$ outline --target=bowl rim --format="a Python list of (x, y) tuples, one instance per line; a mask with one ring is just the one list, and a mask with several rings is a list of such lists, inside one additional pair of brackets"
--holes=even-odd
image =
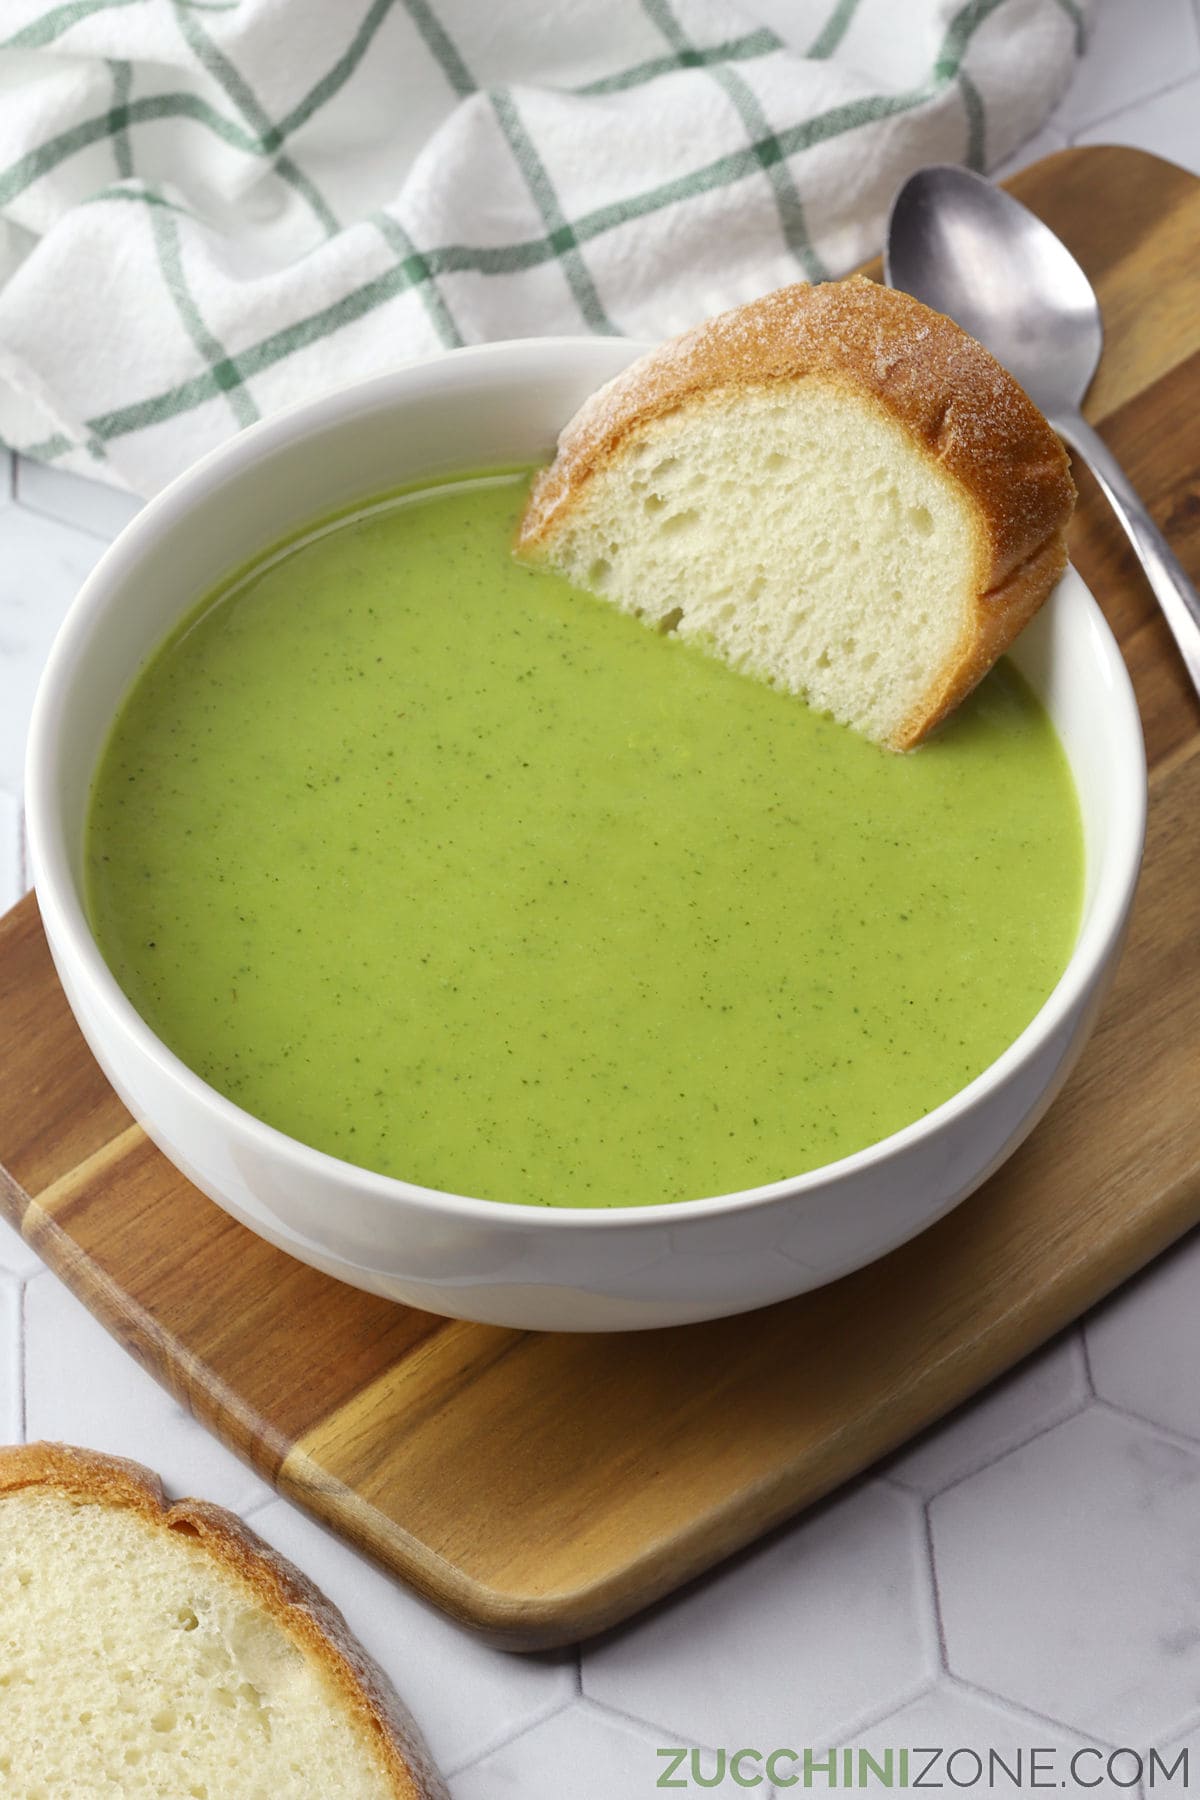
[(100, 557), (63, 618), (38, 685), (29, 731), (25, 776), (28, 846), (37, 897), (55, 959), (64, 952), (74, 976), (137, 1052), (196, 1108), (291, 1171), (308, 1171), (379, 1202), (491, 1226), (562, 1232), (677, 1226), (822, 1195), (940, 1134), (1025, 1068), (1080, 1006), (1119, 943), (1140, 871), (1147, 805), (1147, 776), (1140, 716), (1125, 661), (1096, 600), (1070, 563), (1046, 604), (1067, 602), (1079, 608), (1099, 670), (1118, 750), (1111, 799), (1112, 831), (1073, 950), (1055, 985), (1026, 1027), (980, 1074), (930, 1112), (858, 1151), (796, 1176), (725, 1193), (678, 1201), (600, 1206), (543, 1205), (462, 1195), (372, 1171), (301, 1142), (230, 1100), (187, 1066), (149, 1027), (119, 986), (94, 940), (72, 872), (61, 811), (57, 722), (86, 643), (141, 555), (215, 488), (300, 438), (379, 406), (403, 408), (409, 382), (465, 365), (541, 363), (550, 356), (614, 371), (654, 346), (641, 342), (579, 336), (548, 336), (467, 346), (405, 361), (382, 373), (281, 409), (206, 453), (147, 502)]

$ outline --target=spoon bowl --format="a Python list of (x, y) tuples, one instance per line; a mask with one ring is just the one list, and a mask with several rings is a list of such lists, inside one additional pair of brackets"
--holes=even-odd
[(961, 167), (935, 165), (919, 171), (898, 191), (890, 215), (885, 263), (886, 281), (951, 317), (992, 351), (1047, 415), (1078, 405), (1094, 376), (1102, 350), (1103, 332), (1099, 303), (1086, 274), (1064, 244), (1039, 219), (1003, 189)]

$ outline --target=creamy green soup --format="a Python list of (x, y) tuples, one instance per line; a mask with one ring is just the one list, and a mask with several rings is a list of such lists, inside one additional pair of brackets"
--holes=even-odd
[(219, 1091), (294, 1138), (371, 1169), (462, 1194), (539, 1205), (605, 1207), (685, 1200), (790, 1177), (866, 1146), (939, 1105), (999, 1055), (1044, 1002), (1071, 952), (1081, 903), (1082, 836), (1070, 771), (1046, 715), (1014, 670), (1003, 662), (932, 743), (896, 757), (671, 636), (660, 635), (509, 555), (528, 476), (503, 474), (394, 498), (319, 526), (210, 594), (144, 667), (120, 712), (95, 780), (86, 844), (90, 914), (99, 943), (119, 983), (160, 1038)]

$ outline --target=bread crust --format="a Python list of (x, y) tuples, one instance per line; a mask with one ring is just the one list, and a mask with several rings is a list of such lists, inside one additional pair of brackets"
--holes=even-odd
[(92, 1450), (48, 1442), (0, 1447), (0, 1498), (35, 1487), (83, 1501), (135, 1512), (150, 1529), (183, 1533), (199, 1541), (220, 1569), (242, 1583), (288, 1637), (325, 1672), (379, 1751), (397, 1800), (449, 1800), (448, 1790), (432, 1762), (413, 1721), (385, 1673), (358, 1643), (341, 1613), (306, 1576), (224, 1507), (190, 1498), (169, 1504), (158, 1475), (136, 1462)]
[(931, 675), (927, 695), (892, 740), (898, 750), (918, 743), (967, 695), (1047, 597), (1066, 565), (1066, 535), (1076, 496), (1068, 459), (1059, 438), (1014, 378), (954, 322), (905, 294), (855, 275), (843, 281), (786, 287), (708, 321), (642, 357), (586, 401), (561, 434), (555, 460), (535, 481), (516, 539), (517, 553), (536, 559), (553, 555), (553, 537), (579, 503), (589, 481), (619, 454), (625, 442), (691, 402), (784, 383), (815, 380), (869, 400), (904, 428), (919, 451), (965, 494), (972, 515), (973, 609), (950, 659)]

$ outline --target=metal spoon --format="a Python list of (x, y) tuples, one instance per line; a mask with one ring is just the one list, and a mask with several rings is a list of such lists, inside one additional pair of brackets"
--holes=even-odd
[(1078, 409), (1095, 373), (1102, 349), (1103, 329), (1098, 301), (1086, 274), (1056, 235), (1024, 206), (998, 186), (960, 167), (935, 165), (919, 170), (898, 191), (889, 217), (884, 279), (951, 317), (986, 346), (1019, 381), (1059, 434), (1091, 467), (1140, 560), (1180, 650), (1196, 691), (1200, 695), (1200, 597), (1123, 471), (1099, 435), (1083, 419)]

